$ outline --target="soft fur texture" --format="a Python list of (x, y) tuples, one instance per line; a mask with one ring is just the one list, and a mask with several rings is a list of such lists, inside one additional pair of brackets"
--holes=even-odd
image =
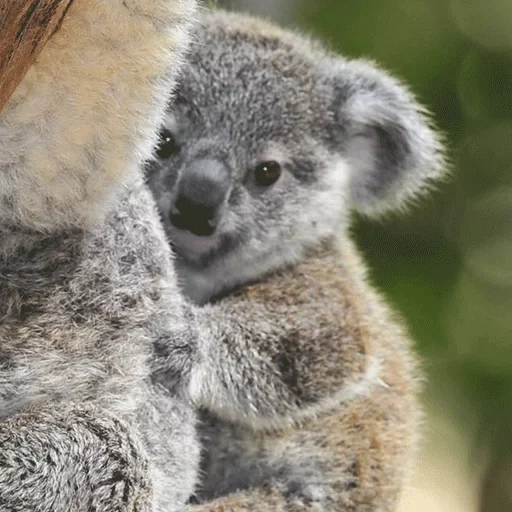
[[(340, 511), (392, 512), (409, 468), (417, 436), (420, 410), (417, 400), (419, 371), (400, 321), (366, 279), (364, 266), (349, 236), (349, 213), (352, 208), (371, 215), (401, 207), (443, 173), (442, 149), (421, 108), (403, 85), (367, 62), (349, 61), (325, 52), (319, 45), (257, 19), (223, 12), (206, 14), (179, 84), (177, 98), (162, 129), (158, 156), (149, 168), (149, 182), (159, 204), (166, 231), (178, 255), (177, 269), (187, 296), (196, 303), (192, 310), (204, 341), (199, 346), (200, 360), (192, 369), (189, 394), (206, 411), (203, 418), (204, 478), (194, 512)], [(260, 186), (254, 176), (259, 163), (277, 160), (283, 172), (271, 186)]]
[(79, 512), (180, 511), (191, 493), (196, 480), (199, 448), (196, 438), (194, 410), (181, 398), (158, 385), (153, 377), (165, 369), (168, 387), (186, 370), (195, 341), (177, 285), (169, 249), (152, 198), (142, 182), (141, 161), (149, 157), (182, 57), (195, 4), (193, 0), (74, 0), (59, 31), (53, 36), (0, 115), (0, 446), (0, 509), (4, 512)]

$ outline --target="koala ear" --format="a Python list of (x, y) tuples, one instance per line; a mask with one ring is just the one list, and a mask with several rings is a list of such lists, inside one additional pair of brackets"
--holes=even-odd
[(402, 84), (366, 61), (337, 61), (331, 69), (335, 76), (335, 98), (334, 103), (337, 138), (351, 171), (350, 182), (350, 193), (353, 207), (360, 212), (372, 216), (403, 207), (412, 199), (429, 188), (429, 183), (443, 175), (445, 168), (442, 143), (430, 125), (426, 112)]

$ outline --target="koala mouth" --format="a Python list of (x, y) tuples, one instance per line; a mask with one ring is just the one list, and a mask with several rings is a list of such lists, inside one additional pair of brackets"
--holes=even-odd
[(208, 236), (201, 236), (193, 234), (189, 231), (176, 228), (173, 226), (166, 226), (166, 231), (172, 247), (178, 258), (180, 260), (197, 271), (202, 271), (213, 265), (219, 260), (233, 254), (237, 254), (237, 250), (244, 243), (245, 239), (244, 233), (236, 232), (216, 232), (212, 235)]
[(210, 236), (201, 236), (194, 234), (189, 231), (172, 227), (167, 229), (169, 238), (173, 247), (173, 248), (180, 257), (186, 260), (196, 261), (201, 260), (216, 251), (221, 244), (221, 237), (215, 234)]

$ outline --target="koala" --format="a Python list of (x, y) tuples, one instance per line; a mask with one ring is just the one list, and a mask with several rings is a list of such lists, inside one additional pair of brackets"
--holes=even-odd
[[(191, 364), (197, 340), (174, 271), (172, 256), (153, 199), (143, 180), (142, 163), (150, 158), (188, 41), (188, 34), (195, 15), (195, 0), (73, 0), (60, 28), (51, 38), (0, 113), (0, 509), (4, 512), (182, 512), (197, 480), (199, 452), (194, 409), (174, 384)], [(165, 371), (167, 388), (162, 387), (157, 376)], [(26, 16), (37, 13), (36, 1)]]
[(402, 209), (444, 175), (443, 146), (425, 111), (402, 83), (366, 60), (348, 60), (324, 49), (320, 43), (246, 15), (215, 11), (204, 13), (177, 88), (175, 99), (163, 124), (155, 158), (148, 165), (147, 181), (158, 204), (165, 231), (175, 252), (177, 273), (201, 339), (189, 386), (190, 397), (202, 411), (202, 481), (190, 509), (195, 512), (348, 511), (388, 512), (394, 510), (414, 454), (421, 415), (418, 396), (421, 373), (403, 322), (368, 280), (366, 267), (349, 233), (352, 210), (373, 218)]

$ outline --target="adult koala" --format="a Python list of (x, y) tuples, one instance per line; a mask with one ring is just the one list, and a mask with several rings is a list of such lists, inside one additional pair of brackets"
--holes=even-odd
[[(174, 385), (171, 376), (186, 370), (195, 341), (177, 287), (170, 253), (151, 198), (142, 182), (140, 163), (150, 155), (186, 44), (189, 26), (194, 14), (195, 0), (73, 0), (59, 30), (53, 35), (0, 114), (0, 509), (4, 512), (119, 512), (140, 511), (163, 512), (182, 510), (195, 484), (198, 456), (193, 410), (184, 401), (157, 385), (153, 377), (165, 369), (168, 386)], [(32, 2), (26, 18), (38, 13), (38, 2)]]

